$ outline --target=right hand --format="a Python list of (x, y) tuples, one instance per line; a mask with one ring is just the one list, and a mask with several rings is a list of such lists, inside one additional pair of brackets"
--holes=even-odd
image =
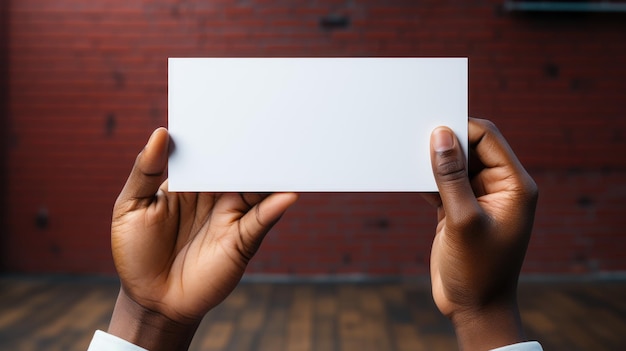
[(437, 207), (438, 223), (431, 253), (431, 273), (433, 297), (439, 310), (453, 322), (461, 348), (478, 349), (487, 349), (522, 341), (523, 337), (516, 298), (517, 282), (531, 233), (538, 194), (537, 186), (516, 157), (504, 138), (491, 122), (472, 118), (468, 127), (470, 158), (474, 163), (469, 171), (459, 143), (451, 130), (445, 127), (440, 127), (434, 130), (431, 137), (431, 153), (432, 167), (440, 194), (426, 194), (426, 199)]

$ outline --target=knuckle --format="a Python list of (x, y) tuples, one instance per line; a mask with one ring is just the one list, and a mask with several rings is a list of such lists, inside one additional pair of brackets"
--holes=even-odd
[(528, 182), (526, 189), (527, 189), (527, 193), (533, 198), (535, 199), (538, 198), (539, 194), (539, 188), (537, 184), (533, 179), (529, 177)]
[(513, 183), (513, 190), (520, 195), (520, 200), (526, 200), (530, 202), (536, 202), (538, 198), (539, 194), (539, 189), (537, 184), (531, 176), (522, 168), (517, 174), (517, 176), (512, 179)]
[(539, 190), (538, 186), (534, 180), (529, 176), (523, 181), (522, 187), (521, 185), (522, 192), (527, 200), (532, 203), (536, 203), (538, 199), (539, 195)]
[(496, 135), (500, 134), (500, 132), (497, 126), (492, 121), (488, 120), (481, 120), (480, 123), (482, 127), (486, 132), (486, 133)]
[[(486, 218), (480, 210), (469, 208), (460, 212), (456, 215), (450, 218), (450, 225), (454, 228), (463, 233), (474, 234), (483, 232), (486, 224)], [(473, 235), (462, 235), (465, 237), (473, 237)]]
[(501, 133), (496, 125), (496, 124), (489, 120), (485, 119), (472, 119), (470, 122), (471, 125), (473, 125), (478, 128), (481, 132), (483, 134), (500, 135)]
[(437, 178), (445, 182), (450, 182), (458, 180), (467, 178), (467, 173), (464, 159), (461, 159), (445, 153), (441, 155), (440, 162), (438, 162), (436, 167), (435, 174)]

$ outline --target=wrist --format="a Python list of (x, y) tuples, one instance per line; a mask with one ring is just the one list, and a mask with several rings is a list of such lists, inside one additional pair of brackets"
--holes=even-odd
[(126, 294), (123, 288), (121, 288), (114, 309), (108, 331), (108, 333), (117, 336), (134, 344), (152, 351), (165, 350), (187, 350), (191, 342), (200, 322), (188, 324), (181, 323), (173, 320), (158, 312), (146, 308), (137, 303)]
[(504, 346), (526, 341), (518, 307), (516, 301), (512, 302), (493, 304), (476, 308), (472, 308), (457, 312), (450, 318), (454, 327), (460, 351), (461, 350), (489, 350)]

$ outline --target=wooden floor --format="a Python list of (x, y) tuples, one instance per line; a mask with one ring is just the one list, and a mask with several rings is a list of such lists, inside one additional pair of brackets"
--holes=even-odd
[[(421, 283), (357, 283), (291, 284), (244, 283), (240, 285), (224, 303), (210, 313), (201, 326), (190, 350), (346, 350), (455, 350), (456, 344), (452, 330), (446, 319), (440, 316), (432, 302), (428, 285)], [(99, 278), (49, 278), (0, 277), (0, 350), (86, 350), (94, 329), (106, 329), (118, 288), (117, 281)], [(523, 283), (520, 288), (520, 302), (528, 336), (541, 341), (545, 350), (622, 350), (626, 348), (626, 281), (616, 282), (574, 283)]]

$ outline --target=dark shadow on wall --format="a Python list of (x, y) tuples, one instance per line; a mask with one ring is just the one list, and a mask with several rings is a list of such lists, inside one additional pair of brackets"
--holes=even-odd
[(1, 0), (0, 3), (0, 272), (5, 271), (6, 267), (5, 257), (8, 249), (7, 246), (6, 218), (7, 208), (7, 190), (6, 186), (7, 182), (7, 134), (9, 106), (9, 18), (10, 0)]

